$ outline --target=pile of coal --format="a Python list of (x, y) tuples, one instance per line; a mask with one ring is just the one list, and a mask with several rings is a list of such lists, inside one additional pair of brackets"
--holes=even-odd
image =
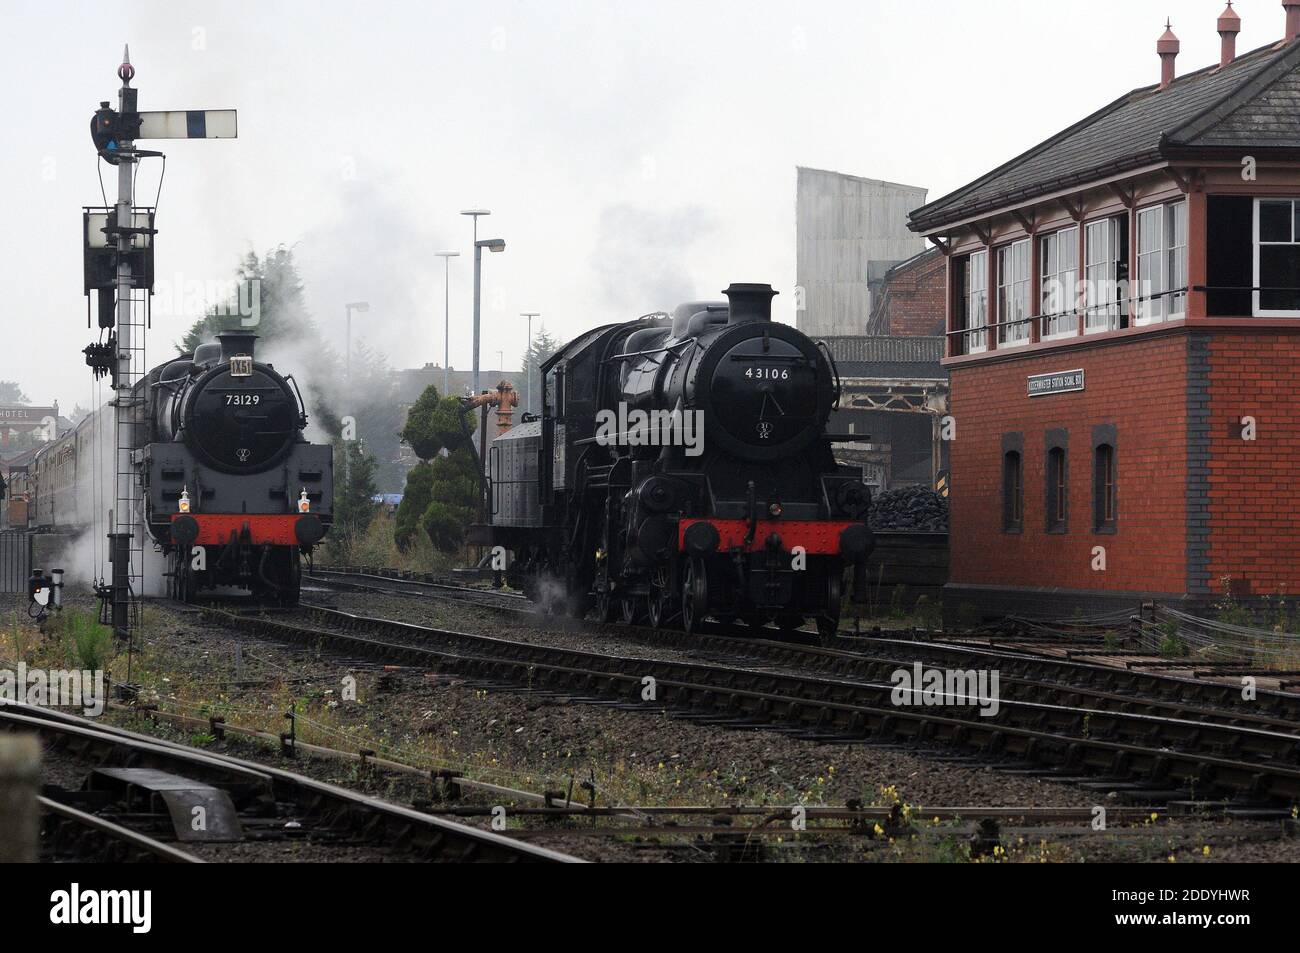
[(948, 501), (933, 490), (924, 486), (911, 486), (887, 491), (873, 497), (869, 524), (873, 530), (889, 530), (915, 532), (948, 532)]

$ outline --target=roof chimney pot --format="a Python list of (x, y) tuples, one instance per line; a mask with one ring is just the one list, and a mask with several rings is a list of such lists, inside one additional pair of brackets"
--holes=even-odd
[(1221, 68), (1228, 66), (1236, 57), (1236, 40), (1241, 28), (1241, 20), (1238, 14), (1233, 9), (1232, 0), (1229, 0), (1227, 7), (1218, 20), (1218, 31), (1221, 37)]
[(1286, 42), (1290, 42), (1300, 36), (1300, 0), (1282, 0), (1286, 13)]
[[(1160, 89), (1165, 89), (1173, 82), (1176, 74), (1175, 61), (1180, 49), (1181, 45), (1179, 40), (1172, 30), (1171, 21), (1167, 21), (1166, 31), (1158, 41), (1157, 46), (1157, 52), (1162, 62), (1162, 71)], [(1291, 0), (1299, 10), (1300, 8), (1300, 0)]]

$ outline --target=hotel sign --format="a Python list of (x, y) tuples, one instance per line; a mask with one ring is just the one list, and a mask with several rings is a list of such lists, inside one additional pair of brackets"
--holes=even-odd
[(12, 429), (30, 429), (42, 426), (48, 426), (49, 422), (57, 419), (58, 411), (57, 407), (41, 407), (29, 405), (0, 404), (0, 425)]
[(1085, 376), (1083, 369), (1037, 375), (1028, 376), (1028, 396), (1033, 397), (1080, 391), (1085, 390)]

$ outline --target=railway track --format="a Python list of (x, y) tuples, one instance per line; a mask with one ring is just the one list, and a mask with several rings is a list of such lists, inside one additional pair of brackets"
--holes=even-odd
[(1062, 778), (1159, 802), (1233, 797), (1278, 806), (1300, 802), (1300, 741), (1292, 725), (1289, 730), (1170, 715), (1003, 698), (994, 717), (984, 717), (976, 704), (900, 705), (892, 701), (892, 683), (812, 674), (804, 668), (757, 667), (743, 660), (712, 662), (622, 657), (421, 626), (318, 607), (305, 607), (300, 618), (241, 617), (210, 608), (207, 617), (261, 636), (324, 647), (352, 656), (449, 672), (487, 683), (560, 695), (572, 701), (612, 705), (637, 711), (670, 711), (705, 723), (742, 729), (767, 728), (822, 741), (882, 744), (933, 744), (972, 751), (982, 760), (1025, 762)]
[(36, 734), (44, 745), (46, 762), (62, 778), (85, 776), (81, 787), (45, 785), (43, 845), (48, 859), (197, 861), (271, 859), (285, 844), (309, 847), (312, 860), (344, 859), (469, 862), (570, 862), (575, 858), (392, 804), (291, 772), (138, 734), (53, 710), (12, 703), (0, 704), (0, 730)]
[[(895, 671), (921, 660), (926, 666), (950, 669), (996, 669), (1009, 698), (1041, 702), (1066, 701), (1072, 704), (1223, 723), (1300, 734), (1300, 694), (1261, 689), (1248, 701), (1242, 697), (1241, 685), (1104, 664), (1057, 652), (1029, 652), (1021, 641), (1004, 645), (994, 640), (975, 637), (902, 637), (842, 638), (835, 647), (820, 647), (811, 633), (784, 633), (778, 638), (755, 638), (754, 629), (708, 622), (701, 633), (688, 637), (678, 631), (631, 625), (611, 626), (620, 638), (635, 638), (652, 645), (713, 652), (780, 664), (803, 666), (828, 676), (872, 680), (888, 679)], [(499, 612), (536, 624), (545, 618), (523, 596), (467, 587), (352, 572), (332, 575), (358, 591), (427, 596)], [(567, 619), (567, 624), (606, 631), (602, 624)], [(777, 637), (777, 629), (761, 631)]]

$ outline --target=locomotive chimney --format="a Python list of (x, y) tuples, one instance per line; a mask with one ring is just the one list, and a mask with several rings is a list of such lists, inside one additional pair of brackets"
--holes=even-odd
[(254, 356), (254, 343), (258, 336), (253, 331), (238, 329), (232, 329), (220, 332), (216, 335), (221, 347), (221, 358), (223, 362), (229, 362), (230, 358), (236, 355)]
[(1236, 41), (1241, 29), (1241, 20), (1239, 15), (1234, 11), (1230, 0), (1224, 12), (1218, 20), (1218, 31), (1221, 37), (1221, 68), (1229, 65), (1236, 57)]
[(732, 325), (751, 322), (771, 322), (771, 300), (777, 294), (769, 284), (733, 283), (724, 292), (729, 302), (729, 311), (728, 324)]

